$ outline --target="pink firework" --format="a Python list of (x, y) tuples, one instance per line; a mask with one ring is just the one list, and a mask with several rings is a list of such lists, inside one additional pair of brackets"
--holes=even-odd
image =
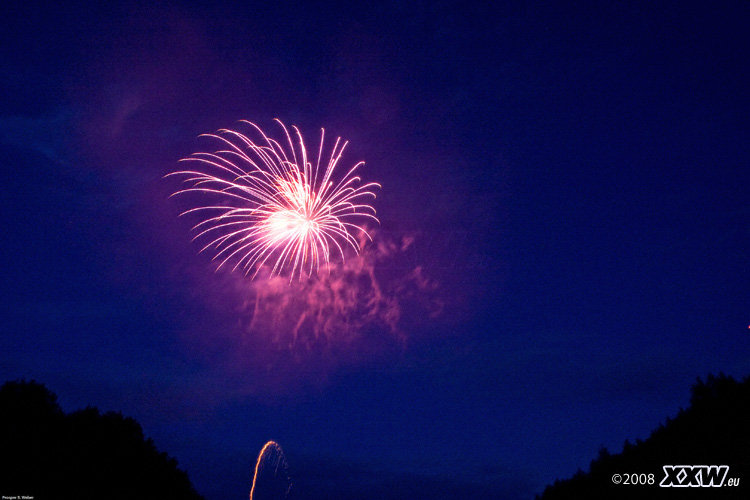
[(322, 263), (327, 267), (331, 258), (337, 254), (344, 258), (344, 248), (351, 247), (357, 254), (361, 250), (356, 236), (361, 232), (370, 237), (361, 224), (368, 219), (377, 221), (375, 209), (366, 201), (376, 198), (373, 189), (381, 186), (376, 183), (362, 184), (355, 171), (365, 163), (360, 161), (339, 178), (333, 176), (347, 143), (337, 138), (328, 160), (323, 159), (325, 133), (323, 129), (315, 163), (311, 162), (302, 136), (297, 127), (292, 126), (293, 134), (277, 119), (286, 137), (280, 142), (269, 137), (255, 124), (245, 121), (258, 138), (254, 139), (235, 131), (223, 129), (216, 134), (205, 134), (223, 143), (223, 149), (212, 153), (200, 152), (182, 160), (196, 165), (195, 169), (175, 172), (169, 175), (183, 176), (190, 186), (175, 193), (202, 193), (213, 199), (212, 203), (188, 210), (182, 214), (197, 213), (205, 216), (194, 228), (198, 233), (195, 238), (209, 240), (201, 251), (213, 250), (219, 267), (233, 264), (232, 271), (240, 269), (254, 278), (265, 265), (271, 267), (270, 276), (279, 275), (290, 269), (290, 279), (319, 272)]

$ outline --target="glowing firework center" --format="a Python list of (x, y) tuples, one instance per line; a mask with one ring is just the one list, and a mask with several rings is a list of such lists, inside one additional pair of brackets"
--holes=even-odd
[(376, 198), (373, 189), (380, 186), (376, 183), (361, 184), (361, 178), (353, 174), (364, 162), (357, 163), (338, 181), (333, 181), (333, 174), (347, 144), (337, 138), (326, 164), (321, 168), (325, 136), (323, 129), (315, 165), (309, 161), (303, 137), (295, 126), (292, 133), (277, 119), (286, 139), (283, 143), (270, 138), (255, 124), (245, 121), (260, 139), (256, 141), (236, 131), (221, 129), (217, 135), (206, 135), (220, 141), (226, 148), (212, 153), (200, 152), (182, 160), (196, 165), (195, 170), (182, 170), (168, 175), (182, 176), (189, 187), (174, 194), (199, 193), (213, 197), (217, 202), (186, 210), (182, 215), (197, 213), (203, 219), (193, 227), (198, 233), (195, 238), (209, 240), (201, 251), (212, 250), (220, 268), (233, 262), (232, 272), (240, 268), (253, 278), (266, 265), (271, 268), (270, 276), (280, 275), (290, 268), (290, 279), (319, 272), (321, 264), (327, 267), (331, 258), (331, 248), (344, 259), (344, 248), (351, 247), (357, 254), (361, 249), (356, 235), (361, 233), (370, 238), (361, 221), (371, 219), (377, 222), (375, 210), (366, 200)]

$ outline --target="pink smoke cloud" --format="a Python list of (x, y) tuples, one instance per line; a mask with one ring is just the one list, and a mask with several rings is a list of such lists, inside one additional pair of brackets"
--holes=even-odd
[(422, 312), (432, 319), (443, 309), (442, 300), (435, 295), (439, 287), (437, 282), (427, 277), (420, 266), (405, 274), (390, 272), (393, 259), (404, 253), (413, 242), (413, 237), (403, 237), (398, 241), (381, 238), (373, 231), (376, 240), (370, 244), (363, 237), (359, 243), (363, 250), (360, 254), (351, 256), (344, 261), (332, 262), (329, 267), (310, 277), (294, 280), (277, 276), (239, 283), (240, 293), (248, 295), (242, 306), (242, 313), (247, 315), (246, 335), (264, 335), (279, 348), (298, 352), (330, 349), (358, 342), (365, 333), (377, 330), (394, 342), (404, 345), (408, 336), (400, 325), (406, 306), (413, 307), (417, 301)]

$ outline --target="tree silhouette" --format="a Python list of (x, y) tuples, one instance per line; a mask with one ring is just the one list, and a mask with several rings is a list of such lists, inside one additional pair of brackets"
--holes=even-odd
[[(579, 470), (571, 479), (558, 481), (547, 487), (537, 500), (577, 499), (637, 499), (641, 500), (671, 498), (750, 499), (750, 450), (750, 376), (740, 382), (723, 374), (717, 376), (709, 375), (704, 383), (699, 377), (691, 392), (690, 406), (672, 419), (668, 418), (645, 441), (637, 440), (635, 444), (626, 441), (620, 454), (610, 454), (606, 448), (601, 449), (597, 458), (592, 461), (588, 473)], [(740, 486), (724, 486), (720, 488), (687, 487), (683, 488), (663, 488), (658, 485), (666, 475), (663, 470), (664, 465), (729, 465), (728, 477), (740, 478)], [(614, 484), (612, 475), (619, 474), (624, 482), (624, 474), (654, 474), (654, 484), (639, 485)]]
[(43, 385), (35, 382), (15, 381), (5, 383), (0, 389), (0, 444), (5, 464), (0, 471), (0, 493), (6, 496), (19, 495), (32, 496), (36, 499), (129, 499), (138, 498), (198, 500), (202, 498), (195, 491), (184, 472), (178, 469), (176, 460), (157, 450), (150, 438), (145, 440), (141, 426), (134, 420), (113, 412), (102, 414), (92, 407), (66, 414), (59, 407), (56, 396)]

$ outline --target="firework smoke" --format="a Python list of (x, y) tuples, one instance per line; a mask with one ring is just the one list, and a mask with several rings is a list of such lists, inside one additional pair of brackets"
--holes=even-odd
[(405, 237), (398, 240), (378, 235), (376, 243), (360, 241), (362, 251), (357, 255), (344, 261), (331, 264), (329, 273), (322, 273), (314, 277), (290, 284), (278, 277), (241, 284), (248, 291), (239, 295), (247, 297), (242, 308), (244, 316), (250, 318), (246, 328), (254, 337), (260, 334), (270, 335), (273, 344), (285, 350), (302, 351), (319, 351), (332, 347), (355, 343), (362, 334), (374, 331), (389, 332), (391, 339), (402, 345), (407, 340), (400, 324), (406, 312), (412, 310), (434, 317), (442, 311), (442, 303), (436, 295), (437, 283), (425, 277), (419, 266), (406, 273), (393, 267), (393, 259), (402, 255), (413, 241)]

